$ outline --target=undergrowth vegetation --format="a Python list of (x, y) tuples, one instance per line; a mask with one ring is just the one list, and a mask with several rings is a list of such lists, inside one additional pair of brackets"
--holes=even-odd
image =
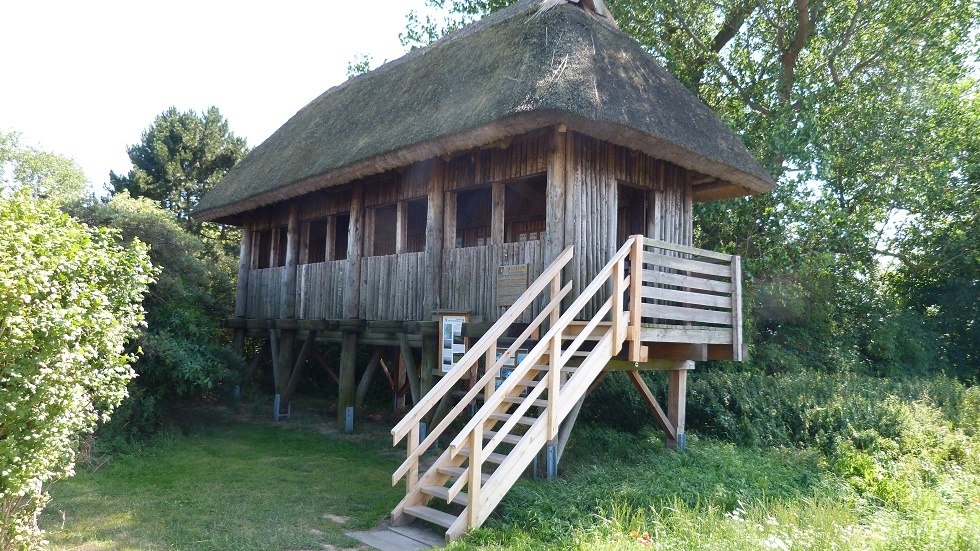
[(590, 400), (592, 424), (580, 427), (566, 455), (561, 480), (553, 484), (521, 482), (504, 501), (494, 520), (454, 547), (525, 549), (546, 548), (769, 549), (975, 549), (980, 547), (980, 435), (978, 431), (980, 388), (969, 388), (944, 377), (901, 381), (858, 375), (824, 375), (812, 372), (780, 376), (711, 371), (694, 375), (689, 382), (689, 426), (695, 428), (684, 454), (664, 449), (659, 435), (634, 420), (633, 432), (594, 422), (619, 406), (618, 420), (635, 405), (619, 378), (610, 377)]

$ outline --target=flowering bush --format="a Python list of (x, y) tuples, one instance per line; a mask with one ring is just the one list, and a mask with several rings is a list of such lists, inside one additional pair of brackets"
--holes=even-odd
[(113, 231), (89, 228), (58, 210), (54, 204), (20, 193), (0, 198), (0, 550), (31, 549), (44, 545), (36, 519), (48, 498), (42, 487), (49, 481), (72, 474), (78, 436), (93, 429), (119, 404), (134, 373), (130, 366), (135, 352), (126, 348), (143, 319), (142, 298), (154, 276), (146, 246), (136, 241), (125, 248), (118, 245)]

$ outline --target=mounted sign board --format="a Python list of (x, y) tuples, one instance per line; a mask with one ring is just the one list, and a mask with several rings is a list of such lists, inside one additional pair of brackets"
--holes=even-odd
[(508, 307), (514, 304), (517, 300), (528, 288), (528, 264), (521, 264), (517, 265), (506, 265), (498, 266), (497, 270), (496, 285), (496, 305), (499, 307)]
[(440, 330), (441, 370), (444, 374), (450, 372), (465, 353), (468, 347), (467, 339), (462, 336), (462, 325), (470, 321), (471, 316), (470, 312), (439, 312)]

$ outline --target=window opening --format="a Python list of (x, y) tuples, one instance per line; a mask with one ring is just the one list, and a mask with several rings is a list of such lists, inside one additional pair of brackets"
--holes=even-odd
[(376, 256), (395, 254), (396, 248), (397, 206), (393, 204), (372, 208), (372, 222), (373, 226), (372, 230), (371, 255)]
[(409, 253), (424, 251), (427, 215), (427, 198), (422, 198), (413, 200), (406, 201), (406, 205), (404, 210), (406, 218), (406, 239), (404, 252)]
[(257, 242), (255, 265), (255, 269), (263, 269), (271, 267), (271, 255), (273, 236), (273, 229), (259, 230), (253, 233)]
[(492, 194), (490, 187), (457, 192), (456, 199), (456, 247), (469, 247), (489, 244), (491, 231)]
[(348, 255), (348, 240), (350, 221), (350, 217), (349, 213), (340, 213), (331, 218), (335, 225), (333, 251), (333, 256), (332, 260), (346, 260)]
[(276, 267), (281, 267), (286, 265), (286, 257), (288, 245), (288, 226), (281, 226), (278, 230), (278, 247), (276, 257)]
[(618, 185), (617, 223), (617, 243), (623, 244), (630, 235), (646, 234), (646, 192), (640, 189), (625, 185)]
[(543, 239), (546, 227), (546, 216), (547, 200), (546, 196), (547, 184), (546, 176), (505, 183), (504, 232), (504, 241), (508, 243), (530, 241)]
[(306, 263), (317, 263), (326, 261), (327, 230), (330, 220), (326, 218), (315, 220), (308, 223), (307, 233), (306, 254)]

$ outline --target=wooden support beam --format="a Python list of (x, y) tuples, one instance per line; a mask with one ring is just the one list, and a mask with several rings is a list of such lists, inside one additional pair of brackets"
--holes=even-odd
[(353, 186), (351, 193), (350, 220), (348, 239), (348, 261), (344, 292), (344, 316), (348, 318), (358, 318), (360, 303), (361, 263), (364, 228), (364, 195), (363, 186)]
[(431, 336), (422, 340), (420, 371), (420, 388), (421, 396), (425, 396), (432, 388), (434, 383), (433, 379), (434, 373), (440, 369), (439, 347), (436, 337)]
[(666, 415), (649, 388), (638, 371), (625, 371), (628, 377), (638, 391), (660, 427), (665, 433), (670, 441), (677, 439), (673, 421)]
[(251, 361), (242, 377), (241, 382), (243, 384), (247, 383), (252, 377), (257, 370), (260, 364), (262, 359), (269, 349), (269, 342), (267, 339), (261, 346), (259, 351)]
[(281, 397), (282, 402), (289, 403), (298, 385), (307, 358), (314, 345), (315, 339), (315, 332), (312, 332), (304, 342), (298, 355), (295, 364), (292, 368), (290, 377), (285, 390)]
[(354, 405), (355, 393), (355, 378), (358, 334), (354, 332), (348, 332), (344, 334), (341, 353), (339, 381), (337, 423), (339, 427), (344, 427), (346, 418), (346, 408)]
[(668, 409), (667, 414), (672, 428), (675, 435), (673, 439), (667, 442), (668, 447), (683, 450), (685, 442), (684, 435), (685, 431), (686, 409), (686, 387), (687, 369), (668, 371)]
[(502, 244), (505, 239), (505, 184), (500, 181), (492, 183), (491, 188), (492, 206), (491, 215), (491, 237), (490, 242), (493, 244)]
[(355, 410), (360, 411), (363, 407), (364, 402), (372, 381), (374, 374), (377, 370), (381, 361), (381, 350), (376, 347), (357, 386), (355, 393)]
[(420, 379), (413, 353), (408, 344), (406, 335), (401, 333), (397, 336), (400, 344), (400, 351), (411, 392), (413, 405), (418, 403), (421, 398)]
[(742, 304), (741, 267), (741, 260), (739, 256), (733, 256), (731, 264), (732, 300), (732, 314), (733, 336), (732, 353), (734, 361), (742, 361), (746, 358), (743, 353)]
[(565, 213), (566, 175), (565, 171), (566, 143), (565, 139), (566, 133), (555, 127), (551, 132), (547, 171), (546, 212), (546, 229), (544, 247), (544, 265), (548, 265), (565, 249)]
[(684, 360), (699, 361), (704, 361), (709, 359), (709, 346), (704, 344), (672, 343), (651, 343), (646, 345), (648, 357), (652, 359)]
[(235, 303), (235, 317), (245, 317), (247, 314), (247, 304), (246, 304), (248, 284), (248, 279), (252, 261), (252, 228), (250, 224), (245, 224), (242, 229), (242, 237), (237, 279)]
[(423, 309), (423, 314), (427, 319), (432, 316), (434, 311), (440, 308), (441, 300), (441, 290), (442, 270), (445, 230), (445, 162), (440, 158), (434, 158), (431, 162), (431, 171), (428, 188), (425, 246), (426, 270)]
[(407, 201), (398, 201), (396, 204), (396, 216), (395, 225), (396, 229), (395, 236), (395, 250), (396, 254), (403, 254), (408, 252), (408, 228)]
[(280, 385), (279, 379), (281, 375), (280, 371), (279, 344), (279, 336), (277, 330), (270, 327), (268, 331), (272, 365), (273, 369), (274, 385), (278, 392)]
[(281, 330), (279, 338), (279, 350), (277, 366), (279, 374), (276, 380), (276, 392), (284, 397), (287, 393), (287, 389), (293, 370), (293, 363), (294, 345), (296, 334), (294, 331)]
[(313, 358), (326, 372), (331, 379), (339, 386), (339, 379), (336, 373), (331, 367), (330, 369), (329, 363), (322, 356), (315, 347), (311, 349), (310, 353)]
[(292, 202), (289, 207), (287, 234), (287, 245), (285, 271), (281, 297), (280, 317), (289, 319), (296, 318), (296, 301), (297, 271), (300, 235), (299, 208), (298, 203)]

